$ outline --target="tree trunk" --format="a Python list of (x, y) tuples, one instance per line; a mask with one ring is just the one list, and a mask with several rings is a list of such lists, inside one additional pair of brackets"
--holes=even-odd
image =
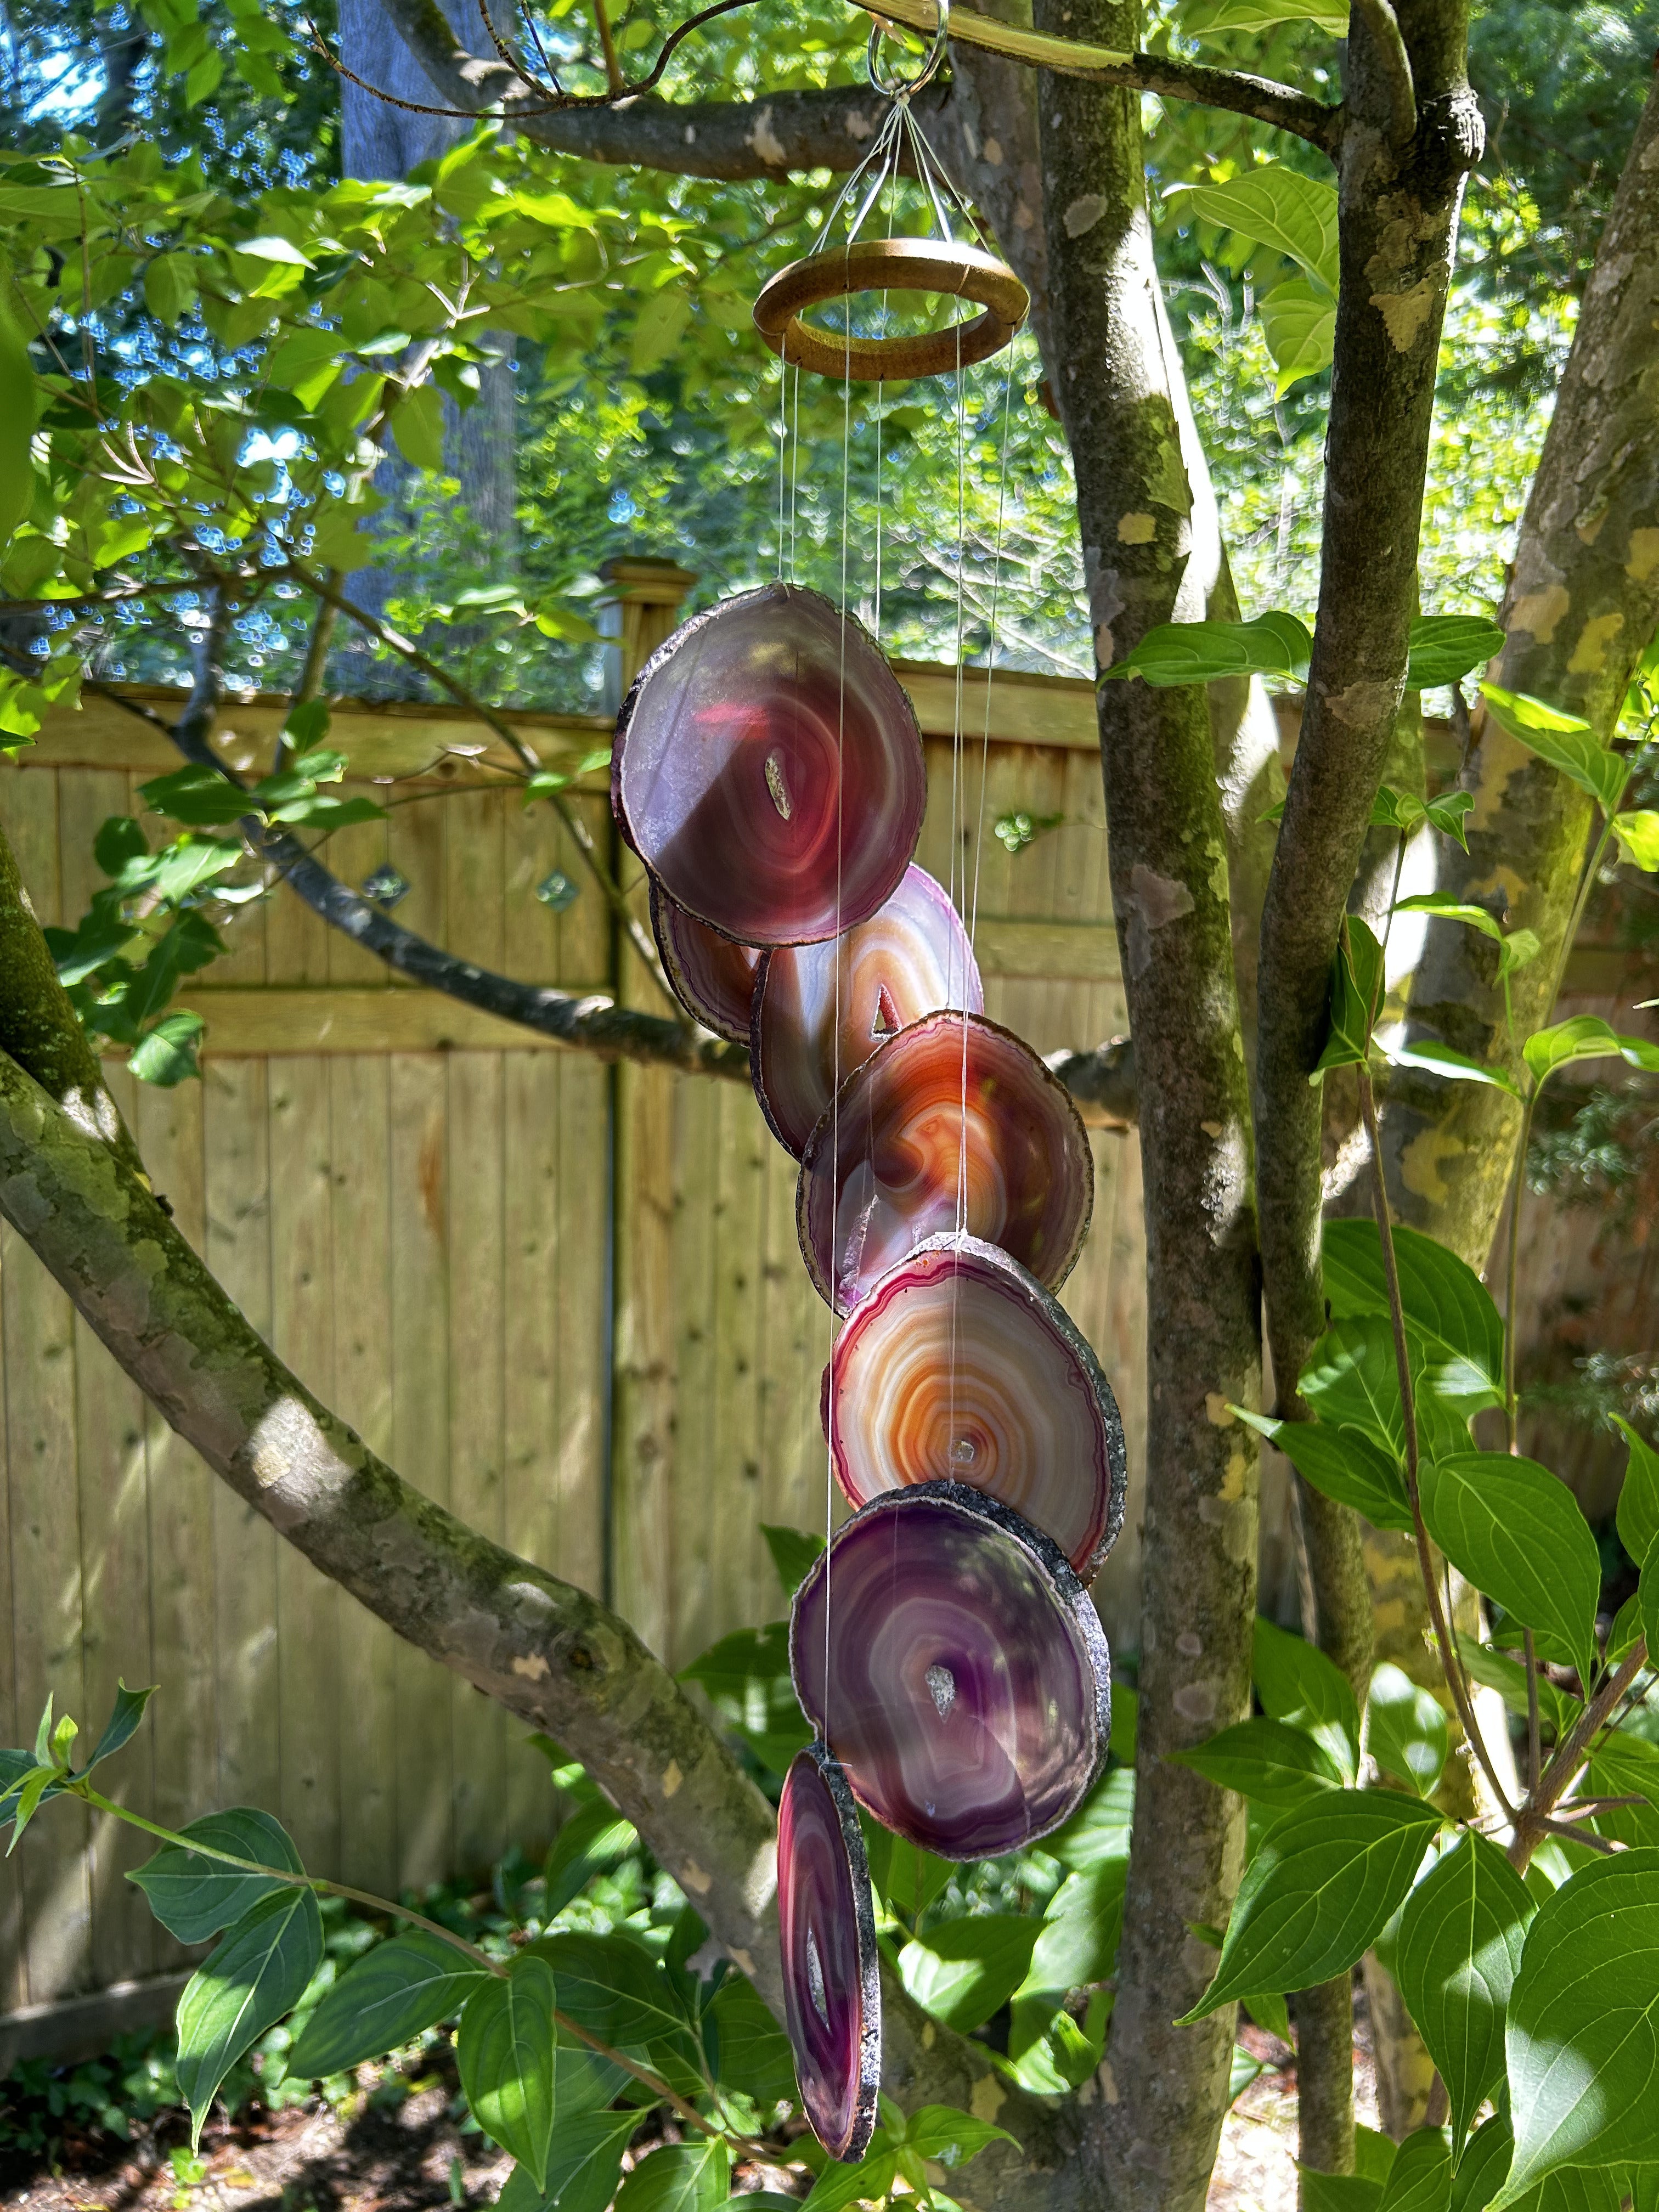
[[(1611, 733), (1636, 665), (1659, 626), (1659, 410), (1655, 404), (1655, 328), (1659, 325), (1659, 88), (1648, 101), (1604, 231), (1528, 505), (1500, 621), (1509, 635), (1494, 679), (1586, 718), (1605, 738)], [(1458, 897), (1500, 881), (1510, 893), (1506, 927), (1534, 929), (1543, 951), (1512, 979), (1516, 1030), (1522, 1037), (1546, 1018), (1587, 844), (1592, 808), (1587, 796), (1482, 717), (1464, 786), (1474, 793), (1468, 855), (1445, 846), (1441, 886)], [(1519, 1126), (1516, 1110), (1496, 1089), (1395, 1078), (1382, 1129), (1392, 1197), (1402, 1219), (1443, 1239), (1478, 1268), (1485, 1263), (1503, 1206)], [(1431, 1034), (1482, 1060), (1500, 1060), (1507, 1051), (1502, 999), (1468, 930), (1431, 926), (1409, 999), (1414, 1034)]]
[[(1188, 1925), (1225, 1921), (1243, 1865), (1243, 1806), (1167, 1760), (1248, 1709), (1256, 1538), (1256, 1452), (1227, 1404), (1258, 1402), (1261, 1346), (1245, 1070), (1232, 957), (1227, 843), (1204, 695), (1190, 689), (1153, 690), (1137, 683), (1102, 686), (1100, 716), (1113, 896), (1136, 1055), (1147, 1233), (1148, 1420), (1137, 1797), (1116, 2002), (1091, 2128), (1103, 2190), (1115, 2212), (1195, 2212), (1204, 2201), (1225, 2101), (1234, 2024), (1231, 2008), (1184, 2030), (1171, 2026), (1208, 1983), (1214, 1957)], [(1163, 314), (1145, 204), (1137, 98), (1048, 76), (1040, 82), (1040, 115), (1056, 398), (1073, 454), (1097, 661), (1107, 667), (1159, 621), (1200, 618), (1219, 570), (1218, 548), (1199, 543), (1200, 514), (1184, 457), (1174, 347)], [(1135, 43), (1132, 10), (1104, 0), (1066, 9), (1042, 0), (1037, 27), (1121, 46)]]

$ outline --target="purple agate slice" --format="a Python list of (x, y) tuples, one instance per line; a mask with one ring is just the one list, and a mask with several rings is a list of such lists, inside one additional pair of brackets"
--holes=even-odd
[(926, 799), (926, 774), (920, 732), (910, 702), (872, 639), (820, 593), (779, 582), (726, 601), (683, 626), (646, 664), (621, 709), (612, 756), (612, 805), (625, 837), (671, 898), (710, 927), (746, 946), (797, 945), (828, 939), (874, 914), (896, 889), (915, 847)]
[(942, 1012), (925, 1018), (888, 1039), (847, 1079), (808, 1141), (797, 1186), (797, 1229), (809, 1271), (819, 1292), (845, 1313), (920, 1242), (956, 1228), (961, 1203), (967, 1233), (1004, 1249), (1048, 1291), (1057, 1290), (1077, 1261), (1094, 1202), (1093, 1159), (1077, 1108), (1060, 1083), (1020, 1037), (982, 1016)]
[(778, 1814), (778, 1904), (787, 2026), (805, 2114), (823, 2148), (838, 2160), (854, 2162), (865, 2154), (875, 2122), (881, 2063), (880, 1986), (872, 1903), (866, 1850), (854, 1800), (839, 1765), (820, 1743), (797, 1754), (786, 1778)]
[(762, 952), (754, 946), (741, 945), (714, 931), (678, 906), (653, 880), (650, 884), (649, 911), (653, 936), (668, 981), (680, 1002), (698, 1022), (727, 1040), (746, 1045), (750, 1042), (751, 1006)]
[(767, 1121), (781, 1143), (798, 1160), (833, 1096), (836, 1080), (850, 1075), (889, 1036), (930, 1012), (946, 1007), (982, 1012), (983, 988), (966, 930), (944, 888), (913, 862), (893, 895), (875, 915), (830, 943), (777, 950), (763, 955), (753, 994), (751, 1058), (756, 1091)]
[(957, 1480), (1001, 1501), (1055, 1541), (1081, 1579), (1092, 1576), (1121, 1528), (1126, 1489), (1126, 1449), (1116, 1402), (1091, 1347), (1057, 1301), (1000, 1249), (951, 1234), (927, 1240), (881, 1279), (847, 1319), (824, 1377), (822, 1412), (834, 1470), (843, 1493), (856, 1509), (885, 1491), (941, 1479)]
[(1030, 1844), (1061, 1823), (1087, 1793), (1105, 1753), (1109, 1729), (1109, 1660), (1094, 1607), (1055, 1544), (1010, 1510), (956, 1482), (939, 1482), (884, 1493), (844, 1526), (799, 1586), (791, 1617), (791, 1668), (801, 1707), (838, 1756), (855, 1797), (883, 1824), (917, 1845), (956, 1861), (996, 1856)]

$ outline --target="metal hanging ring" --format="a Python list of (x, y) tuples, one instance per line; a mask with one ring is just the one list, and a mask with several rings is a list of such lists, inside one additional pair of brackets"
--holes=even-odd
[(878, 21), (871, 28), (868, 49), (868, 70), (872, 86), (884, 97), (895, 100), (908, 100), (933, 81), (946, 58), (951, 0), (936, 0), (937, 22), (933, 44), (915, 75), (908, 78), (897, 74), (890, 78), (883, 77), (878, 54), (883, 38), (895, 35), (892, 27)]

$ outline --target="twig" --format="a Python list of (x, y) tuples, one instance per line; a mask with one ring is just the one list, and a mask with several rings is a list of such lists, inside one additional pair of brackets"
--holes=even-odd
[(1590, 1744), (1646, 1662), (1646, 1644), (1639, 1636), (1616, 1673), (1607, 1680), (1587, 1705), (1577, 1722), (1556, 1747), (1531, 1802), (1518, 1818), (1508, 1856), (1518, 1870), (1524, 1870), (1534, 1845), (1534, 1830), (1551, 1826), (1549, 1817), (1585, 1759)]
[[(348, 599), (337, 586), (289, 557), (287, 573), (320, 599), (330, 602), (380, 642), (442, 687), (453, 699), (498, 734), (531, 775), (539, 771), (541, 761), (504, 718), (478, 699), (439, 664), (375, 616)], [(665, 975), (655, 947), (605, 862), (588, 829), (562, 793), (554, 791), (548, 797), (636, 954), (668, 1003), (678, 1012), (678, 1003)]]
[(626, 82), (617, 54), (605, 0), (593, 0), (593, 7), (609, 83), (612, 93), (622, 92)]

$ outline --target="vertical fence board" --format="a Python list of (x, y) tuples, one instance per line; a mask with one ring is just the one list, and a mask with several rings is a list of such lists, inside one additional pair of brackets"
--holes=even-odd
[[(331, 1162), (332, 1155), (328, 1062), (319, 1055), (285, 1058), (272, 1071), (269, 1093), (274, 1349), (308, 1388), (330, 1404), (335, 1390)], [(281, 1814), (307, 1865), (338, 1865), (341, 1834), (340, 1728), (343, 1593), (289, 1545), (277, 1553)]]
[[(276, 1807), (282, 1802), (277, 1579), (280, 1540), (270, 1524), (222, 1484), (215, 1484), (212, 1497), (212, 1559), (217, 1686), (217, 1803)], [(206, 1256), (209, 1266), (252, 1325), (269, 1341), (273, 1334), (269, 1078), (265, 1060), (239, 1059), (209, 1060), (203, 1076)]]

